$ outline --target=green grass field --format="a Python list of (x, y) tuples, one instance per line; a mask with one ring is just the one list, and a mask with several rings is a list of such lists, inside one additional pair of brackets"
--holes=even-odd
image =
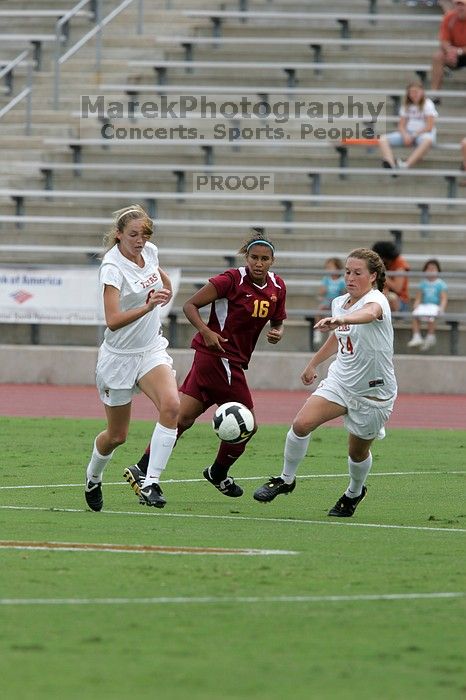
[[(367, 497), (351, 520), (330, 519), (326, 513), (346, 487), (346, 433), (340, 428), (321, 428), (313, 438), (294, 493), (268, 504), (255, 503), (251, 493), (271, 474), (279, 474), (286, 426), (263, 426), (233, 471), (246, 492), (241, 499), (227, 499), (202, 479), (202, 469), (210, 463), (217, 445), (209, 425), (198, 424), (180, 440), (165, 475), (164, 492), (168, 502), (163, 512), (143, 507), (122, 479), (122, 470), (137, 459), (152, 430), (150, 423), (134, 422), (126, 445), (119, 448), (105, 475), (103, 513), (86, 511), (83, 495), (84, 472), (95, 434), (104, 426), (102, 421), (89, 420), (0, 418), (2, 441), (0, 606), (0, 689), (4, 700), (86, 699), (249, 700), (405, 699), (442, 700), (466, 697), (465, 652), (466, 431), (390, 430), (386, 439), (373, 445), (374, 462)], [(71, 551), (11, 547), (10, 541), (246, 549), (250, 554)], [(289, 553), (265, 554), (250, 550), (279, 550)]]

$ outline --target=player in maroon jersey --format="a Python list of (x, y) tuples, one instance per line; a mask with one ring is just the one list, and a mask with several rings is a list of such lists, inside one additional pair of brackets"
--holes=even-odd
[[(241, 402), (253, 411), (253, 402), (244, 371), (248, 365), (262, 329), (268, 323), (267, 337), (268, 343), (275, 344), (281, 340), (283, 332), (283, 322), (286, 317), (285, 305), (286, 288), (282, 279), (270, 271), (274, 258), (274, 245), (262, 235), (257, 234), (245, 243), (238, 252), (245, 255), (245, 266), (228, 270), (212, 278), (184, 304), (183, 311), (197, 331), (190, 346), (195, 350), (192, 366), (179, 390), (181, 394), (177, 438), (181, 436), (208, 407), (231, 401)], [(247, 442), (232, 444), (221, 441), (214, 463), (203, 471), (203, 476), (227, 497), (240, 497), (244, 491), (228, 474), (231, 467), (244, 451)], [(138, 495), (139, 486), (147, 471), (149, 446), (137, 464), (124, 470), (124, 476)], [(207, 324), (202, 320), (199, 309), (210, 305), (210, 314)]]

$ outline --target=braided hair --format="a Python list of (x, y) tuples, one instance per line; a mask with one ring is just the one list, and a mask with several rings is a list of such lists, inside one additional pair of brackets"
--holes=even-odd
[(375, 285), (379, 291), (383, 291), (386, 279), (386, 268), (379, 254), (373, 250), (366, 248), (361, 248), (351, 251), (347, 257), (347, 259), (354, 258), (366, 261), (367, 267), (370, 274), (376, 273)]

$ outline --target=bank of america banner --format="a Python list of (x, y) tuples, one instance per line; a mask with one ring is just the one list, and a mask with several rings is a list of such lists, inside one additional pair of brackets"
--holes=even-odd
[[(101, 295), (98, 279), (98, 267), (20, 267), (0, 266), (0, 323), (23, 323), (85, 325), (105, 325)], [(173, 293), (172, 302), (161, 309), (163, 318), (167, 315), (179, 287), (180, 273), (178, 269), (166, 270), (172, 281)]]

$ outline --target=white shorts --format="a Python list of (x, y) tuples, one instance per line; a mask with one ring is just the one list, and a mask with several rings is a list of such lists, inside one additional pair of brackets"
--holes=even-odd
[(396, 396), (385, 400), (375, 400), (363, 396), (359, 396), (347, 391), (333, 379), (327, 378), (320, 382), (313, 395), (319, 396), (346, 408), (347, 412), (343, 417), (345, 428), (352, 434), (364, 440), (370, 440), (381, 436), (382, 429), (389, 418), (392, 412)]
[(174, 362), (164, 347), (157, 350), (152, 349), (141, 353), (120, 354), (112, 352), (103, 344), (99, 350), (96, 371), (96, 385), (102, 402), (109, 406), (120, 406), (130, 403), (134, 395), (140, 392), (137, 382), (152, 369), (160, 365), (167, 365), (171, 368)]
[(413, 311), (413, 316), (418, 317), (425, 318), (429, 320), (432, 320), (439, 315), (440, 307), (439, 305), (430, 303), (422, 304), (421, 302)]

